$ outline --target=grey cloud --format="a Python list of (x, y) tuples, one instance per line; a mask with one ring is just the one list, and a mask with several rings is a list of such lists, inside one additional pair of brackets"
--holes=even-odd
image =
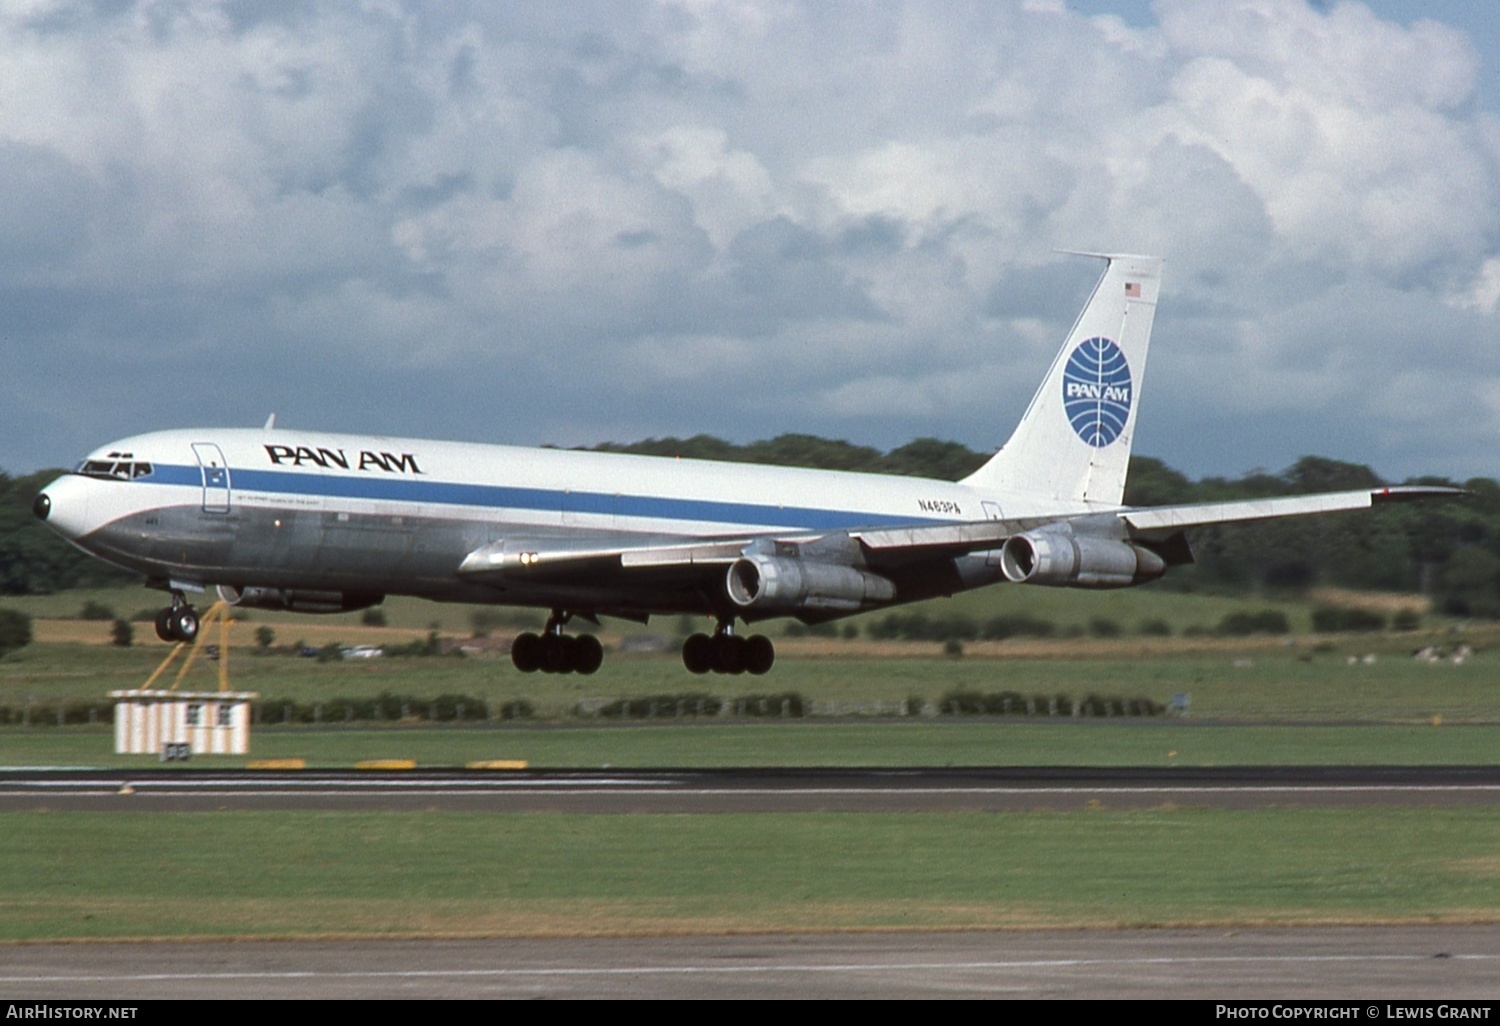
[[(1194, 472), (1232, 472), (1311, 448), (1387, 471), (1486, 472), (1482, 432), (1500, 427), (1495, 313), (1463, 308), (1500, 244), (1500, 155), (1492, 115), (1474, 106), (1475, 49), (1453, 33), (1290, 0), (1164, 2), (1159, 27), (1003, 4), (335, 4), (246, 0), (212, 8), (148, 2), (107, 10), (61, 3), (34, 19), (0, 16), (0, 297), (8, 298), (0, 345), (22, 357), (0, 418), (0, 466), (24, 471), (129, 431), (191, 423), (257, 423), (274, 407), (287, 424), (560, 444), (703, 430), (743, 440), (803, 429), (885, 446), (930, 434), (991, 446), (1017, 416), (1092, 283), (1094, 268), (1054, 248), (1153, 249), (1169, 259), (1139, 446)], [(1400, 431), (1375, 430), (1382, 405), (1399, 407)], [(64, 354), (78, 370), (68, 380), (37, 353)]]
[(15, 143), (0, 143), (0, 264), (0, 275), (10, 282), (28, 282), (70, 263), (82, 256), (90, 241), (94, 193), (87, 175), (61, 155), (41, 147)]

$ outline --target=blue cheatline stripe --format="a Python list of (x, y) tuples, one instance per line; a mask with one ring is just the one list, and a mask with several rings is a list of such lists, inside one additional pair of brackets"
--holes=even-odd
[[(455, 483), (407, 478), (393, 479), (230, 468), (231, 484), (234, 490), (385, 501), (560, 512), (575, 513), (751, 525), (768, 525), (815, 530), (948, 523), (936, 518), (895, 516), (842, 510), (672, 498)], [(155, 464), (153, 473), (141, 482), (202, 487), (200, 467)]]

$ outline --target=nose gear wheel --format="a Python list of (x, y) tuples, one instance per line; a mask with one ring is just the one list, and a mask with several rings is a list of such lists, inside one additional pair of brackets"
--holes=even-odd
[(197, 637), (200, 624), (197, 612), (179, 595), (174, 595), (173, 605), (162, 610), (156, 615), (154, 624), (157, 635), (161, 640), (169, 642), (191, 642)]

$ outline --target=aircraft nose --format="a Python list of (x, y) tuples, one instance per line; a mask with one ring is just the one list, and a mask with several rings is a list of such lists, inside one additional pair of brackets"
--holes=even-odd
[(66, 475), (53, 481), (32, 502), (32, 513), (50, 528), (67, 538), (74, 539), (81, 537), (98, 526), (90, 521), (91, 486), (97, 483), (88, 479), (72, 475)]

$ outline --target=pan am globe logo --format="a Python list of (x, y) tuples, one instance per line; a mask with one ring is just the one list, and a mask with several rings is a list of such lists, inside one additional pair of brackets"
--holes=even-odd
[(1124, 429), (1130, 413), (1132, 382), (1129, 367), (1123, 353), (1113, 340), (1095, 336), (1080, 343), (1068, 359), (1064, 373), (1063, 390), (1064, 410), (1074, 430), (1084, 442), (1097, 448), (1105, 447), (1114, 441)]

